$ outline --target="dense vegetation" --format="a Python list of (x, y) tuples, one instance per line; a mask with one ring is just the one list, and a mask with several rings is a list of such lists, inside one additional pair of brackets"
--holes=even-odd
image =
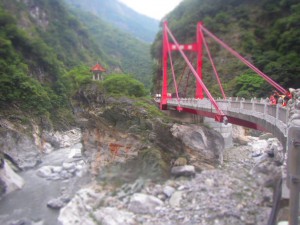
[[(196, 31), (196, 25), (198, 21), (203, 21), (206, 28), (207, 28), (233, 48), (239, 52), (261, 70), (285, 88), (294, 87), (299, 87), (300, 69), (300, 2), (295, 0), (198, 0), (184, 0), (167, 18), (170, 28), (180, 43), (187, 43), (195, 41)], [(225, 88), (227, 95), (233, 95), (238, 93), (241, 86), (241, 82), (254, 83), (254, 89), (250, 86), (240, 92), (244, 97), (249, 92), (248, 98), (252, 95), (261, 96), (266, 96), (272, 88), (265, 83), (263, 94), (259, 87), (261, 82), (257, 80), (257, 75), (250, 76), (246, 76), (249, 72), (248, 68), (214, 42), (211, 38), (206, 38), (209, 45), (220, 76)], [(210, 64), (206, 57), (204, 60), (203, 72), (205, 84), (215, 91), (216, 81), (211, 75), (212, 71)], [(161, 31), (157, 37), (155, 42), (152, 47), (152, 55), (159, 61), (161, 57)], [(154, 79), (155, 88), (156, 92), (160, 90), (161, 76), (160, 66), (158, 62), (156, 71), (157, 75)], [(177, 57), (177, 61), (176, 65), (178, 69), (183, 68), (183, 64), (178, 61), (183, 61)], [(195, 83), (195, 79), (190, 79), (190, 88)], [(241, 75), (245, 75), (238, 79), (234, 79)], [(220, 97), (220, 92), (216, 93)]]
[(108, 60), (109, 66), (110, 64), (109, 73), (122, 73), (131, 74), (137, 79), (143, 83), (146, 87), (146, 88), (150, 89), (151, 85), (152, 69), (152, 64), (150, 52), (150, 45), (140, 41), (135, 38), (129, 34), (125, 32), (119, 30), (115, 27), (105, 22), (97, 17), (85, 12), (75, 10), (74, 12), (82, 23), (87, 27), (89, 33), (93, 38), (98, 47), (104, 51), (107, 56)]
[(65, 75), (63, 76), (63, 80), (66, 85), (66, 93), (68, 96), (70, 98), (75, 95), (78, 90), (83, 86), (90, 83), (94, 82), (100, 84), (98, 85), (102, 91), (106, 91), (109, 94), (125, 96), (138, 97), (146, 96), (147, 92), (143, 83), (133, 78), (132, 76), (124, 74), (110, 74), (105, 76), (104, 81), (93, 81), (89, 68), (83, 65), (74, 68)]
[(113, 94), (129, 96), (136, 97), (141, 97), (146, 95), (146, 90), (143, 84), (132, 77), (127, 75), (121, 74), (114, 74), (116, 75), (111, 75), (104, 80), (103, 85), (108, 92), (109, 93)]
[[(82, 85), (92, 82), (92, 77), (89, 67), (99, 61), (106, 68), (114, 67), (115, 60), (109, 53), (105, 52), (109, 47), (105, 48), (101, 48), (99, 43), (96, 42), (90, 32), (90, 28), (86, 28), (77, 18), (73, 12), (68, 11), (63, 4), (58, 0), (32, 0), (22, 1), (14, 0), (10, 1), (0, 0), (0, 111), (1, 115), (5, 109), (12, 114), (11, 108), (15, 113), (19, 110), (32, 115), (39, 115), (48, 117), (52, 121), (63, 119), (71, 113), (70, 106), (70, 99), (80, 87)], [(106, 35), (112, 35), (114, 31), (119, 34), (119, 31), (111, 29)], [(101, 32), (101, 22), (97, 27)], [(108, 42), (115, 37), (107, 37)], [(120, 43), (126, 47), (126, 41)], [(131, 54), (130, 57), (134, 60), (134, 53)], [(103, 27), (108, 26), (103, 23)], [(105, 43), (101, 42), (104, 47)], [(132, 52), (136, 49), (131, 49)]]
[[(51, 65), (51, 60), (47, 61), (43, 53), (44, 50), (48, 50), (46, 46), (41, 41), (34, 39), (30, 39), (26, 34), (26, 33), (18, 29), (16, 25), (16, 21), (7, 13), (0, 9), (0, 58), (0, 106), (3, 107), (13, 104), (27, 110), (32, 110), (32, 113), (43, 113), (64, 102), (63, 95), (59, 95), (55, 93), (54, 88), (52, 90), (49, 85), (43, 85), (32, 77), (28, 76), (31, 67), (35, 66), (29, 63), (31, 59), (36, 58), (44, 68), (55, 66), (50, 69), (58, 72), (61, 68), (57, 66), (59, 63)], [(21, 54), (23, 51), (31, 57), (25, 59), (26, 55)], [(55, 76), (51, 79), (58, 80), (58, 76)], [(52, 56), (50, 52), (48, 57)], [(38, 44), (39, 48), (35, 48)]]
[(26, 1), (8, 1), (0, 0), (0, 35), (1, 55), (0, 62), (1, 66), (0, 71), (0, 81), (1, 85), (0, 96), (0, 104), (2, 109), (13, 107), (23, 110), (32, 114), (53, 116), (58, 115), (60, 111), (66, 111), (69, 105), (67, 96), (66, 83), (64, 83), (63, 76), (70, 68), (83, 62), (90, 63), (95, 62), (97, 58), (101, 58), (101, 52), (91, 40), (84, 27), (70, 14), (66, 11), (59, 1), (55, 0), (48, 0), (40, 1), (34, 0)]
[[(120, 74), (107, 77), (102, 88), (110, 93), (121, 95), (140, 96), (147, 94), (150, 82), (151, 72), (151, 62), (149, 54), (149, 46), (88, 13), (68, 9), (58, 0), (13, 0), (9, 1), (0, 0), (0, 104), (1, 110), (13, 108), (20, 109), (35, 115), (44, 115), (58, 118), (60, 113), (69, 111), (69, 101), (78, 89), (83, 85), (93, 82), (89, 68), (98, 61), (108, 70), (108, 74)], [(206, 27), (256, 65), (260, 69), (286, 88), (291, 87), (299, 87), (300, 49), (300, 31), (299, 27), (300, 15), (300, 4), (295, 0), (263, 0), (259, 1), (241, 0), (185, 0), (168, 16), (169, 26), (180, 43), (195, 42), (195, 29), (198, 21), (203, 20)], [(261, 96), (266, 96), (271, 89), (261, 78), (216, 44), (211, 39), (207, 39), (227, 95), (232, 95), (244, 97)], [(160, 92), (161, 66), (159, 62), (161, 58), (161, 31), (157, 36), (151, 50), (157, 75), (154, 79), (154, 91)], [(211, 75), (212, 71), (206, 56), (204, 60), (203, 74), (205, 82), (215, 96), (220, 96), (217, 83)], [(187, 73), (182, 79), (180, 92), (184, 92), (184, 83), (192, 93), (195, 79), (187, 79)], [(175, 67), (180, 70), (185, 66), (174, 51)]]

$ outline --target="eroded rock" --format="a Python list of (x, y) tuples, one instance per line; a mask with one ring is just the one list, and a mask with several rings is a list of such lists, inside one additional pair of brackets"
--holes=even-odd
[(162, 206), (163, 204), (163, 202), (159, 199), (153, 196), (148, 195), (140, 193), (136, 193), (131, 197), (130, 202), (128, 208), (131, 211), (138, 214), (153, 214), (157, 211), (157, 207)]
[[(24, 181), (22, 177), (21, 177), (12, 170), (8, 163), (4, 160), (4, 163), (2, 168), (0, 168), (0, 179), (2, 188), (2, 194), (7, 194), (23, 187), (24, 183)], [(1, 192), (0, 194), (1, 196)]]
[(137, 217), (133, 213), (113, 207), (106, 207), (96, 210), (93, 214), (93, 216), (97, 222), (103, 225), (121, 225), (119, 224), (126, 225), (134, 225), (136, 224), (135, 217)]
[(195, 171), (195, 167), (191, 165), (186, 165), (184, 166), (176, 166), (172, 167), (171, 172), (172, 175), (176, 177), (180, 176), (193, 177), (194, 177), (196, 172)]

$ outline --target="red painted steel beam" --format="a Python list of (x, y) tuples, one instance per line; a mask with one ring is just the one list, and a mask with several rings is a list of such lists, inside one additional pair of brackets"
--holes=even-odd
[[(189, 51), (196, 52), (198, 51), (198, 47), (197, 43), (193, 43), (191, 44), (179, 44), (179, 48), (184, 51)], [(171, 51), (177, 51), (179, 50), (175, 44), (173, 43), (169, 43), (170, 52)]]
[(218, 117), (215, 117), (215, 119), (226, 122), (225, 114), (222, 111), (219, 107), (217, 103), (205, 85), (198, 75), (196, 71), (184, 53), (179, 47), (179, 45), (174, 36), (168, 27), (169, 26), (165, 26), (165, 28), (167, 32), (170, 36), (173, 41), (179, 50), (180, 53), (188, 65), (190, 69), (195, 77), (197, 81), (201, 86), (204, 91), (214, 107), (217, 111), (218, 113)]
[[(257, 130), (263, 131), (267, 131), (267, 129), (260, 125), (252, 122), (226, 115), (227, 118), (229, 123), (241, 126), (246, 127)], [(211, 118), (215, 118), (219, 115), (217, 114), (212, 112), (199, 110), (182, 107), (181, 106), (182, 112), (185, 112), (193, 114)], [(176, 110), (176, 107), (173, 108)]]
[[(201, 22), (200, 21), (197, 25), (197, 46), (197, 72), (198, 76), (202, 81), (203, 77), (202, 73), (203, 61), (203, 38), (201, 37), (204, 37), (200, 34), (201, 30), (201, 26), (204, 24)], [(196, 82), (196, 89), (195, 98), (202, 99), (204, 98), (203, 91), (203, 89), (200, 83), (198, 82)]]
[(268, 131), (267, 129), (260, 125), (259, 124), (248, 121), (233, 117), (229, 116), (226, 116), (228, 120), (228, 122), (233, 124), (245, 127), (251, 128), (256, 130), (265, 131), (265, 132)]
[(203, 41), (204, 45), (210, 61), (214, 72), (220, 88), (223, 98), (224, 99), (226, 99), (226, 97), (221, 81), (215, 65), (210, 52), (209, 48), (202, 31), (200, 28), (201, 24), (200, 24), (199, 28), (199, 32)]
[(223, 47), (240, 60), (246, 65), (259, 75), (279, 91), (284, 94), (288, 91), (285, 89), (273, 80), (268, 76), (261, 71), (247, 60), (243, 57), (241, 55), (226, 44), (220, 39), (217, 37), (201, 24), (198, 26), (208, 35), (212, 38)]
[(160, 106), (161, 111), (162, 110), (167, 110), (168, 86), (168, 49), (169, 43), (167, 29), (167, 21), (164, 22), (163, 37), (163, 43), (162, 62), (163, 68), (162, 89)]

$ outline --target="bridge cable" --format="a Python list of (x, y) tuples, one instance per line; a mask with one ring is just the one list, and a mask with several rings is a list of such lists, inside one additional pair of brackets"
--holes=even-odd
[(206, 87), (202, 80), (199, 77), (196, 71), (191, 64), (181, 48), (180, 47), (177, 41), (173, 35), (168, 27), (169, 26), (166, 26), (166, 30), (167, 32), (170, 36), (177, 48), (186, 62), (189, 66), (196, 79), (199, 83), (203, 89), (214, 107), (220, 116), (225, 117), (225, 115), (221, 109), (219, 107), (217, 103)]
[(175, 90), (178, 104), (179, 109), (181, 109), (180, 104), (180, 99), (178, 93), (178, 88), (175, 75), (174, 68), (173, 64), (172, 59), (170, 48), (170, 45), (168, 45), (168, 53), (171, 67), (172, 75), (173, 77)]
[(187, 90), (189, 85), (188, 81), (189, 83), (190, 73), (191, 75), (190, 71), (189, 71), (186, 81), (186, 85), (184, 91), (185, 96), (187, 96)]
[(208, 56), (212, 66), (214, 72), (220, 88), (223, 98), (226, 99), (226, 96), (224, 92), (223, 87), (221, 83), (220, 78), (214, 63), (212, 58), (211, 55), (210, 51), (208, 47), (208, 45), (203, 34), (202, 30), (200, 28), (200, 34), (203, 41), (205, 47), (208, 54)]
[[(186, 66), (185, 66), (180, 78), (178, 85), (179, 89), (180, 87), (181, 82), (183, 78), (183, 77), (186, 73), (187, 68), (190, 70), (188, 70), (186, 82), (184, 90), (183, 89), (184, 96), (187, 96), (187, 89), (189, 85), (188, 82), (189, 82), (189, 78), (191, 73), (190, 69), (189, 69), (187, 63)], [(192, 59), (189, 61), (193, 62), (195, 58), (195, 54), (191, 54), (193, 53), (189, 54), (193, 56), (189, 57)]]
[(263, 78), (270, 84), (274, 87), (279, 91), (284, 94), (288, 91), (278, 84), (265, 74), (253, 65), (238, 53), (234, 50), (231, 48), (221, 40), (218, 38), (204, 27), (203, 25), (200, 25), (201, 30), (202, 30), (211, 37), (222, 46), (239, 59), (246, 65), (254, 71)]
[(178, 86), (180, 86), (182, 80), (184, 75), (185, 74), (188, 67), (188, 65), (186, 64), (183, 70), (179, 79)]

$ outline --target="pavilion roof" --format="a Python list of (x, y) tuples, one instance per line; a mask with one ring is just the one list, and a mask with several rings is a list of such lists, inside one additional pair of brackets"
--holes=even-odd
[(98, 63), (90, 69), (92, 70), (90, 71), (95, 72), (99, 72), (100, 71), (101, 72), (105, 72), (106, 70)]

